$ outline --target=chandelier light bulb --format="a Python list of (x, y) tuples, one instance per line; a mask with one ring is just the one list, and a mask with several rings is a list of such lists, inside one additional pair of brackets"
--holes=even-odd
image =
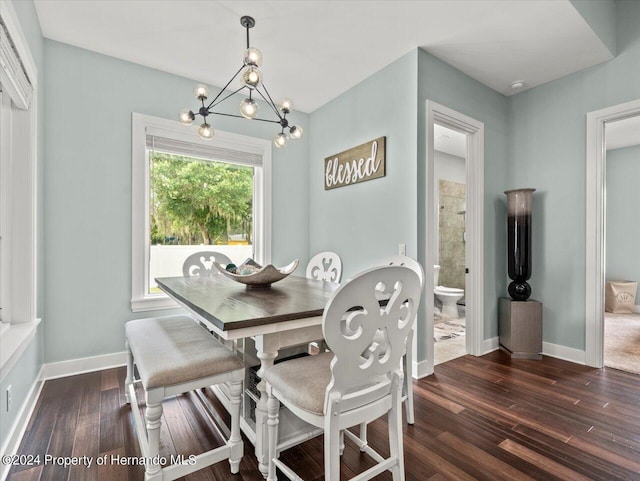
[(256, 101), (250, 98), (246, 98), (241, 102), (240, 109), (242, 116), (248, 119), (252, 119), (256, 116), (258, 109), (258, 105)]
[(252, 66), (259, 67), (262, 65), (263, 59), (262, 53), (256, 48), (251, 47), (247, 49), (244, 54), (244, 64), (247, 66)]
[(286, 98), (280, 102), (280, 110), (284, 113), (286, 114), (291, 112), (292, 111), (294, 107), (293, 103), (290, 99)]
[(303, 137), (303, 133), (304, 133), (302, 128), (297, 126), (291, 126), (289, 130), (290, 137), (293, 139), (299, 139)]
[(208, 87), (202, 84), (199, 84), (194, 87), (194, 93), (197, 99), (200, 100), (206, 100), (208, 97)]
[(179, 117), (179, 121), (184, 125), (192, 125), (192, 124), (195, 119), (195, 115), (191, 110), (187, 109), (184, 109), (180, 111)]
[(288, 141), (286, 134), (282, 133), (278, 133), (275, 138), (274, 141), (275, 146), (279, 148), (285, 147)]
[(258, 87), (261, 81), (261, 74), (260, 70), (256, 67), (248, 67), (244, 70), (242, 78), (244, 85), (250, 89), (254, 89)]
[(199, 133), (200, 137), (207, 140), (211, 139), (214, 135), (214, 130), (211, 125), (210, 125), (205, 122), (205, 123), (201, 124), (199, 129)]

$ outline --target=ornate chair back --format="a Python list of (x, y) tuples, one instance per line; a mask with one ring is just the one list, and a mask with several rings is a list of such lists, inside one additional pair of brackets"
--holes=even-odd
[(416, 260), (410, 257), (401, 255), (397, 255), (395, 256), (391, 256), (380, 261), (380, 266), (391, 266), (393, 265), (409, 267), (411, 269), (419, 276), (421, 288), (424, 286), (424, 271), (420, 263)]
[(183, 264), (183, 276), (215, 275), (220, 274), (213, 264), (214, 261), (224, 265), (231, 263), (231, 260), (225, 255), (221, 253), (213, 251), (202, 251), (189, 255)]
[(336, 283), (340, 283), (342, 272), (342, 262), (339, 256), (333, 252), (327, 251), (316, 254), (308, 263), (306, 271), (306, 277), (311, 279), (322, 280)]
[[(334, 356), (331, 365), (332, 379), (327, 388), (325, 400), (325, 415), (344, 412), (376, 401), (401, 389), (402, 370), (400, 360), (405, 352), (406, 339), (411, 331), (420, 300), (421, 291), (420, 278), (411, 268), (400, 266), (384, 266), (365, 271), (339, 287), (329, 302), (323, 316), (323, 335)], [(379, 301), (381, 292), (388, 301), (383, 307)], [(383, 345), (375, 339), (385, 339)]]

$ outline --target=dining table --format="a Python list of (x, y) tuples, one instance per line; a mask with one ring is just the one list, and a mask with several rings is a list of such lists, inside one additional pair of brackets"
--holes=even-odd
[[(260, 379), (265, 371), (273, 365), (280, 350), (322, 339), (322, 313), (338, 284), (291, 275), (267, 287), (249, 287), (221, 275), (212, 274), (204, 276), (155, 278), (158, 287), (185, 308), (194, 319), (201, 322), (223, 341), (234, 341), (251, 339), (255, 345), (255, 354), (259, 361), (257, 391), (256, 397), (249, 388), (247, 375), (244, 390), (241, 428), (249, 440), (254, 443), (256, 456), (261, 474), (267, 475), (267, 397), (265, 393), (265, 384)], [(321, 432), (284, 413), (281, 417), (279, 449), (283, 450), (316, 435)], [(222, 390), (217, 389), (216, 393), (223, 405), (229, 401)], [(248, 409), (253, 400), (255, 411)]]

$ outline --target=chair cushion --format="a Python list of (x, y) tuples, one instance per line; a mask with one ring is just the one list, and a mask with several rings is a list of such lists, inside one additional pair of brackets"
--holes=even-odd
[(331, 379), (330, 364), (334, 354), (329, 352), (286, 361), (277, 364), (265, 371), (264, 378), (268, 382), (288, 400), (295, 405), (309, 412), (322, 415), (324, 410), (325, 397), (326, 389)]
[(218, 341), (204, 328), (191, 318), (186, 316), (167, 316), (167, 317), (143, 319), (126, 322), (125, 333), (143, 384), (146, 389), (183, 383), (243, 368), (243, 363), (238, 357)]

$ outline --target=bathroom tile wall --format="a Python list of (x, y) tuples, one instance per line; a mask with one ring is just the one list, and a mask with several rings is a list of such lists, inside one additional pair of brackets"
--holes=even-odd
[(464, 213), (466, 202), (466, 184), (440, 179), (439, 184), (439, 254), (440, 270), (439, 285), (465, 289), (465, 242), (464, 238), (465, 226), (465, 217)]

